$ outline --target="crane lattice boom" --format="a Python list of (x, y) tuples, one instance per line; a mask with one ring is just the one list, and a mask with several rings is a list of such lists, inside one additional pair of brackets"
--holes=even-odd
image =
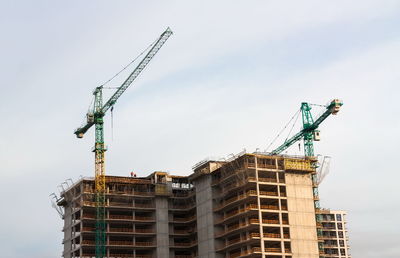
[[(157, 41), (142, 60), (139, 64), (134, 70), (116, 91), (105, 104), (101, 108), (101, 113), (104, 114), (112, 107), (123, 93), (132, 83), (145, 68), (152, 59), (172, 34), (173, 33), (169, 27), (161, 35)], [(78, 138), (82, 138), (89, 128), (94, 125), (94, 121), (90, 115), (92, 114), (88, 114), (88, 118), (86, 124), (79, 128), (74, 132)], [(93, 94), (96, 95), (96, 91), (103, 86), (100, 86), (95, 90)]]

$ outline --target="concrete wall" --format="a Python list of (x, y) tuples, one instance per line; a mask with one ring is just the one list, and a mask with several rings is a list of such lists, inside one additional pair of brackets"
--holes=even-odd
[(157, 248), (156, 253), (156, 257), (169, 257), (169, 236), (168, 205), (168, 198), (162, 196), (160, 197), (156, 197), (155, 199), (156, 213), (156, 230), (157, 234), (156, 238)]
[(68, 202), (68, 203), (64, 210), (64, 250), (63, 250), (65, 258), (71, 258), (72, 242), (71, 244), (72, 232), (71, 224), (72, 222), (72, 213), (71, 202)]
[(214, 226), (214, 218), (212, 202), (211, 175), (204, 175), (196, 179), (194, 183), (196, 190), (197, 214), (198, 245), (198, 254), (200, 258), (212, 258), (221, 257), (215, 253)]
[(312, 189), (312, 183), (310, 174), (299, 174), (286, 172), (285, 175), (287, 196), (288, 204), (291, 245), (293, 255), (292, 258), (319, 258), (318, 242), (317, 238), (315, 212)]

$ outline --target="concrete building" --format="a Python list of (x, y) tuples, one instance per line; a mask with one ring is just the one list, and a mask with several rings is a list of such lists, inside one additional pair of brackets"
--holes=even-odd
[[(302, 157), (286, 156), (273, 156), (243, 153), (225, 161), (204, 161), (195, 165), (193, 174), (186, 176), (174, 176), (164, 172), (155, 172), (148, 176), (139, 178), (106, 176), (106, 211), (107, 257), (112, 258), (138, 257), (142, 258), (163, 257), (187, 258), (192, 257), (257, 257), (280, 258), (312, 258), (323, 257), (323, 251), (318, 247), (322, 240), (317, 234), (316, 210), (314, 204), (318, 197), (314, 195), (312, 177), (316, 173), (313, 164), (316, 160)], [(63, 256), (67, 258), (80, 257), (88, 258), (94, 257), (95, 208), (94, 197), (94, 179), (82, 179), (64, 192), (58, 204), (65, 208), (64, 223), (64, 249)]]
[(324, 241), (324, 256), (328, 258), (350, 258), (351, 256), (349, 252), (348, 235), (346, 224), (346, 217), (347, 213), (344, 211), (337, 211), (324, 209), (319, 212), (321, 217), (322, 231), (322, 237)]

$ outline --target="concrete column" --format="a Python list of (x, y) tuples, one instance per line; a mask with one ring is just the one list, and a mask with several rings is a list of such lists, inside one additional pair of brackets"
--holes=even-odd
[(215, 253), (214, 222), (213, 205), (211, 182), (211, 175), (204, 175), (196, 179), (194, 183), (196, 189), (197, 217), (198, 243), (198, 254), (200, 258), (210, 258), (223, 257), (223, 255), (217, 254)]
[(262, 216), (261, 207), (260, 192), (259, 188), (258, 171), (258, 161), (256, 156), (255, 158), (255, 169), (256, 183), (257, 201), (258, 208), (259, 224), (260, 241), (260, 245), (262, 253), (262, 257), (264, 258), (265, 256), (264, 251), (265, 253), (265, 248), (264, 244), (263, 233)]
[(156, 214), (156, 234), (157, 232), (156, 239), (157, 244), (156, 253), (156, 257), (169, 257), (169, 232), (168, 209), (168, 197), (158, 196), (155, 198)]
[(72, 244), (71, 237), (72, 239), (73, 228), (71, 227), (72, 223), (72, 203), (70, 202), (69, 201), (67, 205), (64, 209), (64, 250), (63, 250), (65, 258), (71, 258), (72, 256), (71, 252), (72, 250)]

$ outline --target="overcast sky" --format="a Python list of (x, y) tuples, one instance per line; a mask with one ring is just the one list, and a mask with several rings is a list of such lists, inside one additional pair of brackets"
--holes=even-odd
[[(0, 65), (2, 77), (0, 100), (0, 162), (1, 166), (0, 197), (2, 208), (0, 214), (0, 256), (7, 258), (52, 258), (62, 256), (62, 221), (51, 207), (48, 195), (57, 191), (57, 185), (69, 178), (94, 175), (93, 129), (82, 139), (76, 139), (72, 131), (81, 124), (92, 97), (92, 90), (111, 77), (141, 52), (170, 25), (174, 33), (147, 68), (115, 105), (112, 131), (110, 117), (106, 117), (106, 142), (110, 149), (106, 154), (106, 168), (109, 175), (128, 175), (133, 169), (140, 177), (159, 169), (180, 175), (190, 175), (192, 165), (207, 157), (222, 157), (242, 151), (264, 150), (303, 102), (323, 104), (334, 98), (342, 99), (344, 104), (339, 114), (328, 118), (320, 127), (322, 140), (315, 145), (316, 154), (332, 156), (331, 170), (320, 188), (321, 205), (327, 208), (347, 210), (351, 252), (354, 258), (400, 258), (400, 224), (398, 149), (400, 125), (399, 91), (400, 73), (400, 1), (369, 0), (335, 1), (41, 1), (2, 0), (0, 4)], [(120, 78), (108, 85), (115, 88), (125, 78)], [(300, 154), (296, 145), (288, 154)]]

